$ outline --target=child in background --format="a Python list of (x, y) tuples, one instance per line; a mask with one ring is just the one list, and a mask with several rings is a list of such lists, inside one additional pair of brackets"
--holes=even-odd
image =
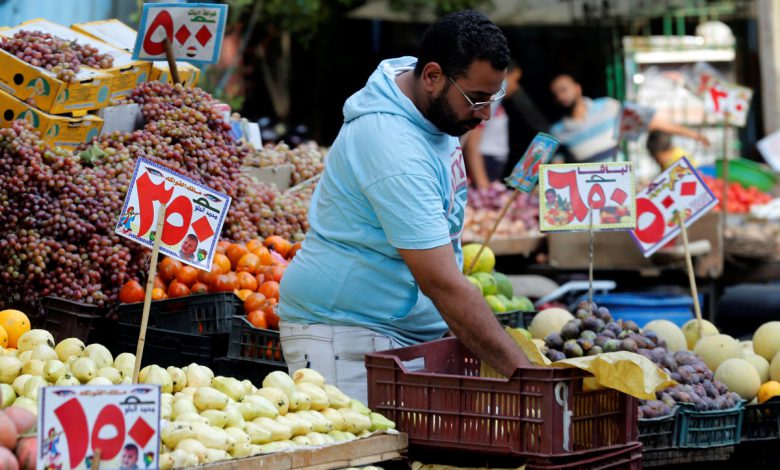
[(663, 171), (673, 164), (678, 160), (684, 156), (688, 158), (689, 162), (696, 167), (696, 163), (686, 151), (679, 147), (672, 145), (672, 136), (662, 131), (651, 131), (648, 135), (646, 143), (646, 147), (650, 154)]

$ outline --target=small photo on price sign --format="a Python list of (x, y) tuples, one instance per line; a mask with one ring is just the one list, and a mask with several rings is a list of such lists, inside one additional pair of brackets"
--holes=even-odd
[(223, 193), (216, 191), (160, 165), (143, 158), (138, 158), (126, 198), (115, 231), (120, 235), (151, 248), (157, 235), (156, 231), (158, 211), (163, 202), (167, 205), (161, 237), (160, 252), (192, 266), (206, 271), (210, 270), (218, 239), (232, 199)]
[(683, 157), (661, 174), (646, 188), (637, 195), (637, 226), (631, 233), (632, 237), (642, 251), (645, 257), (648, 257), (669, 243), (681, 232), (680, 219), (682, 218), (686, 227), (690, 225), (718, 204), (717, 199), (688, 160)]
[(38, 428), (37, 438), (39, 455), (37, 469), (79, 469), (90, 470), (93, 466), (96, 450), (100, 451), (100, 469), (154, 469), (159, 467), (160, 435), (160, 387), (155, 385), (119, 385), (111, 386), (47, 387), (42, 389), (39, 405)]
[(635, 192), (633, 167), (631, 163), (618, 162), (551, 165), (542, 165), (540, 171), (540, 231), (589, 231), (592, 223), (593, 230), (623, 230), (634, 229), (636, 222)]
[(522, 192), (530, 193), (537, 184), (540, 166), (549, 162), (554, 155), (558, 148), (560, 143), (556, 138), (544, 133), (538, 133), (532, 141), (523, 156), (516, 165), (510, 175), (506, 180), (506, 185)]

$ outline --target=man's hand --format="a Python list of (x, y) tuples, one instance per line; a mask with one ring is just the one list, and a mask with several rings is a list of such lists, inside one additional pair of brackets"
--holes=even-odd
[(452, 246), (449, 244), (428, 250), (398, 250), (415, 278), (422, 292), (432, 300), (451, 330), (469, 349), (503, 375), (511, 376), (518, 367), (531, 365), (526, 356), (508, 334), (504, 331), (480, 294), (460, 271), (456, 263)]

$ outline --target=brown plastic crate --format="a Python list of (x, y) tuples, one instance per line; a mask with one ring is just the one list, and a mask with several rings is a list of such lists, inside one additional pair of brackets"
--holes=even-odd
[[(413, 446), (450, 449), (484, 454), (547, 457), (570, 455), (637, 442), (637, 399), (614, 390), (583, 391), (583, 380), (588, 374), (577, 369), (534, 367), (520, 369), (510, 380), (480, 377), (480, 360), (454, 337), (409, 347), (366, 355), (369, 406), (396, 422), (399, 430), (408, 433)], [(413, 372), (406, 369), (403, 362), (424, 358), (424, 369)]]
[(553, 462), (538, 463), (533, 461), (528, 462), (525, 467), (525, 470), (566, 470), (570, 469), (585, 470), (641, 470), (643, 467), (642, 443), (636, 442), (619, 448), (601, 452), (594, 452), (578, 456), (574, 458), (558, 459)]

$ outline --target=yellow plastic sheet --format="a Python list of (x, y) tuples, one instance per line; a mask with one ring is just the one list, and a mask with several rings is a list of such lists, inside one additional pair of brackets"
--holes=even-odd
[[(585, 379), (584, 384), (585, 389), (609, 388), (617, 390), (640, 399), (655, 399), (655, 392), (677, 384), (669, 375), (648, 359), (641, 355), (625, 351), (615, 352), (577, 358), (570, 358), (552, 363), (541, 351), (535, 343), (517, 330), (507, 328), (507, 331), (518, 344), (532, 363), (539, 366), (566, 367), (577, 368), (592, 373), (594, 377)], [(494, 370), (485, 364), (482, 368), (482, 377), (501, 377)]]

